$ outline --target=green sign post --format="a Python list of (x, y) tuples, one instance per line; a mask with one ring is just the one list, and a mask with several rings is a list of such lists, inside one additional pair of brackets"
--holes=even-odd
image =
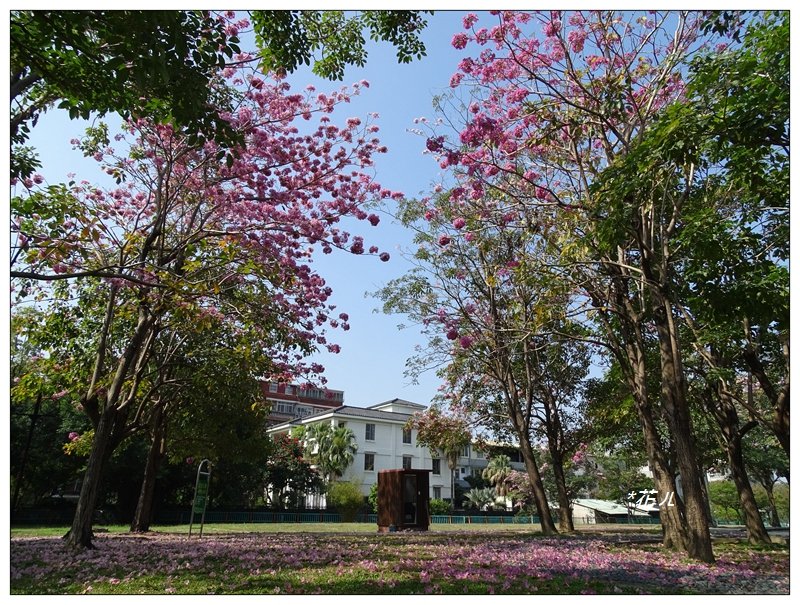
[(210, 481), (211, 469), (211, 464), (209, 460), (205, 459), (199, 463), (198, 467), (195, 490), (190, 519), (189, 535), (191, 536), (195, 514), (201, 514), (200, 529), (199, 535), (202, 536), (205, 514), (208, 498), (208, 490)]

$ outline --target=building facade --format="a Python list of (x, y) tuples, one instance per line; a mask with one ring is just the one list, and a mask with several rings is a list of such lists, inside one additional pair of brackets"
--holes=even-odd
[[(445, 457), (417, 444), (417, 430), (405, 430), (406, 423), (414, 413), (424, 411), (427, 406), (400, 399), (395, 399), (365, 408), (343, 406), (283, 422), (268, 428), (267, 433), (273, 435), (290, 432), (295, 427), (329, 422), (333, 427), (346, 426), (353, 431), (358, 447), (353, 462), (343, 475), (343, 479), (358, 482), (364, 495), (369, 495), (372, 485), (377, 483), (378, 471), (406, 468), (411, 469), (430, 470), (430, 497), (449, 501), (451, 497), (451, 475)], [(480, 475), (489, 462), (484, 453), (471, 445), (465, 447), (454, 471), (457, 483), (463, 488), (469, 489), (469, 484), (464, 480), (471, 475)], [(518, 461), (512, 461), (512, 466), (517, 469), (525, 468)]]
[(296, 418), (302, 418), (340, 407), (344, 404), (344, 392), (338, 390), (311, 388), (304, 388), (297, 385), (264, 381), (260, 385), (266, 402), (270, 405), (270, 411), (267, 420), (268, 425), (282, 424)]

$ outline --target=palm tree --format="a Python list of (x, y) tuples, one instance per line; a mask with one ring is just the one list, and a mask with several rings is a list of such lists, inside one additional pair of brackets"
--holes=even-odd
[(479, 510), (483, 510), (494, 505), (495, 501), (495, 490), (492, 488), (474, 488), (465, 493), (465, 498), (475, 506)]
[(309, 426), (307, 433), (309, 440), (313, 442), (312, 455), (318, 469), (327, 482), (342, 476), (347, 467), (351, 465), (358, 448), (355, 435), (351, 429), (341, 426), (335, 428), (325, 422)]
[(358, 446), (354, 432), (349, 428), (343, 426), (339, 426), (333, 430), (327, 454), (328, 469), (333, 479), (339, 478), (343, 475), (346, 469), (352, 464), (355, 454), (358, 450)]
[(510, 457), (504, 454), (498, 454), (490, 459), (487, 466), (483, 471), (482, 476), (494, 486), (498, 495), (504, 497), (508, 495), (510, 488), (508, 480), (512, 470)]

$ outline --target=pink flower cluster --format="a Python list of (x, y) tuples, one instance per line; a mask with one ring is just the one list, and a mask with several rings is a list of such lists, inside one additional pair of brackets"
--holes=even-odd
[[(431, 532), (427, 534), (378, 535), (366, 526), (364, 534), (243, 534), (207, 535), (199, 539), (176, 534), (120, 535), (101, 534), (95, 539), (98, 548), (76, 554), (65, 549), (59, 537), (29, 539), (12, 537), (9, 561), (12, 594), (23, 586), (38, 588), (54, 585), (60, 593), (82, 592), (127, 594), (143, 589), (150, 593), (185, 593), (189, 578), (203, 576), (213, 582), (216, 594), (263, 593), (311, 594), (337, 592), (331, 578), (345, 586), (357, 583), (366, 594), (396, 592), (397, 582), (413, 580), (418, 586), (410, 591), (434, 594), (454, 594), (469, 592), (516, 594), (553, 593), (572, 583), (588, 592), (643, 594), (652, 592), (674, 594), (789, 594), (789, 559), (786, 553), (755, 553), (741, 561), (721, 555), (716, 564), (689, 563), (681, 556), (644, 545), (616, 544), (613, 536), (607, 539), (581, 535), (546, 538), (502, 532)], [(159, 578), (158, 583), (141, 583), (150, 576)]]

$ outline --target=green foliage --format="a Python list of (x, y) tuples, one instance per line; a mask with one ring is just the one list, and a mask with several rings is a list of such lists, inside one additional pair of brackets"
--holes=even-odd
[(463, 420), (454, 416), (443, 414), (441, 410), (434, 406), (424, 412), (415, 414), (407, 421), (406, 430), (416, 429), (417, 433), (416, 439), (418, 444), (428, 448), (432, 451), (442, 452), (446, 459), (451, 470), (455, 468), (459, 456), (464, 447), (468, 446), (472, 439), (469, 429)]
[(70, 117), (87, 119), (93, 114), (118, 113), (123, 116), (145, 116), (184, 127), (195, 138), (204, 136), (235, 141), (236, 137), (221, 116), (219, 106), (211, 102), (216, 71), (239, 50), (237, 36), (226, 34), (225, 23), (205, 11), (147, 11), (115, 10), (111, 11), (12, 11), (10, 33), (12, 178), (28, 176), (34, 166), (29, 153), (20, 148), (41, 113), (54, 104), (69, 112)]
[(367, 58), (365, 31), (373, 41), (386, 41), (392, 43), (397, 50), (397, 58), (399, 63), (408, 63), (415, 58), (420, 59), (427, 53), (419, 35), (426, 25), (423, 15), (432, 11), (366, 11), (349, 14), (339, 10), (315, 11), (285, 11), (252, 11), (251, 15), (260, 57), (265, 69), (281, 72), (293, 72), (301, 65), (313, 65), (313, 73), (328, 79), (342, 80), (346, 65), (364, 66)]
[(360, 484), (354, 481), (334, 481), (328, 487), (326, 494), (327, 504), (341, 514), (343, 522), (349, 522), (353, 521), (361, 508), (363, 507), (365, 499), (361, 492)]
[(715, 518), (739, 523), (743, 523), (742, 508), (741, 500), (735, 485), (732, 481), (715, 481), (708, 484), (708, 493), (711, 506), (712, 514)]
[(374, 513), (378, 514), (378, 486), (377, 482), (372, 484), (368, 498), (370, 509)]
[(429, 509), (431, 515), (448, 515), (451, 511), (450, 504), (442, 499), (438, 499), (434, 498), (429, 501)]
[(265, 484), (270, 493), (270, 503), (273, 507), (282, 508), (289, 506), (302, 506), (302, 500), (307, 492), (322, 489), (322, 481), (316, 471), (311, 468), (311, 464), (304, 458), (304, 446), (300, 441), (285, 434), (280, 434), (270, 437), (271, 450), (265, 466)]
[(307, 449), (310, 457), (314, 462), (322, 477), (327, 481), (332, 481), (342, 476), (348, 467), (352, 464), (355, 454), (358, 450), (358, 444), (354, 433), (349, 427), (343, 426), (332, 427), (329, 423), (320, 422), (309, 426), (306, 431)]
[(478, 510), (489, 510), (494, 507), (496, 495), (494, 488), (473, 488), (466, 492), (465, 497), (465, 502), (470, 508), (474, 508)]
[(489, 460), (487, 466), (482, 472), (482, 477), (492, 485), (499, 496), (506, 496), (509, 491), (508, 479), (512, 470), (510, 457), (504, 454), (495, 454)]

